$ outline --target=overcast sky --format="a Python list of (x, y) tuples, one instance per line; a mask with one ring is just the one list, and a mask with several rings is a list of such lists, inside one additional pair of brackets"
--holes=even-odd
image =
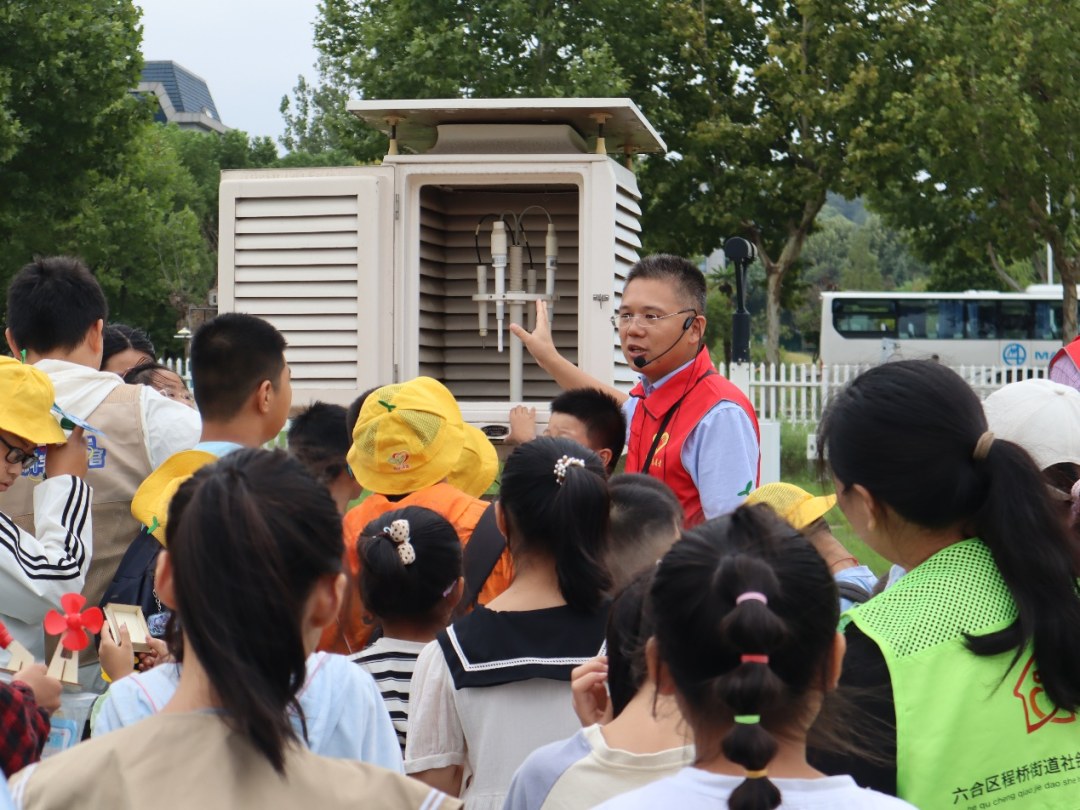
[(290, 93), (300, 73), (314, 80), (317, 54), (313, 46), (313, 24), (317, 15), (318, 0), (134, 0), (143, 10), (143, 54), (147, 60), (173, 60), (206, 80), (223, 123), (230, 127), (242, 129), (253, 135), (268, 135), (276, 140), (284, 129), (279, 107), (282, 96)]

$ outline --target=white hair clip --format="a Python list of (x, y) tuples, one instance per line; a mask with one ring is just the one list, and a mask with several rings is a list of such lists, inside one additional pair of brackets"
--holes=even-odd
[(410, 526), (407, 519), (394, 520), (389, 527), (383, 528), (385, 532), (395, 544), (402, 563), (406, 566), (416, 561), (415, 549), (410, 542)]
[(563, 484), (567, 471), (570, 466), (576, 466), (585, 468), (585, 463), (583, 459), (563, 455), (556, 463), (554, 470), (555, 476), (560, 486)]

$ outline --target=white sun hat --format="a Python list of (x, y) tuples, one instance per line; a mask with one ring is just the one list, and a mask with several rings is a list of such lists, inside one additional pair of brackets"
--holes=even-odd
[(1045, 379), (1030, 379), (1006, 385), (989, 396), (982, 404), (991, 430), (996, 438), (1013, 442), (1026, 449), (1041, 470), (1065, 461), (1080, 465), (1080, 390)]

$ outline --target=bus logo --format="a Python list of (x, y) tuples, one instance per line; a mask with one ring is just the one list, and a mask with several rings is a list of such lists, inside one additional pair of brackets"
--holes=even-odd
[(1024, 365), (1027, 353), (1024, 347), (1018, 343), (1012, 343), (1005, 346), (1003, 353), (1003, 359), (1006, 365), (1013, 366)]

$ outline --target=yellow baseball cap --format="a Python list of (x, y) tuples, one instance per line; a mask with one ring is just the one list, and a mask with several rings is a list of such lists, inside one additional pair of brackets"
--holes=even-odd
[(168, 458), (144, 480), (134, 495), (130, 508), (131, 514), (147, 528), (149, 532), (164, 546), (166, 545), (165, 532), (169, 504), (180, 486), (202, 467), (217, 461), (218, 457), (211, 453), (198, 450), (189, 450), (174, 454)]
[(68, 440), (57, 420), (50, 413), (54, 403), (55, 395), (53, 384), (46, 374), (32, 366), (10, 357), (0, 357), (0, 429), (39, 445), (62, 444)]
[(464, 446), (457, 463), (447, 478), (448, 483), (477, 499), (487, 492), (497, 476), (499, 465), (497, 452), (486, 434), (477, 428), (466, 423), (464, 427)]
[(401, 495), (427, 488), (448, 477), (461, 456), (465, 441), (465, 433), (459, 406), (451, 393), (444, 385), (429, 377), (418, 377), (405, 383), (383, 386), (367, 397), (360, 411), (353, 433), (353, 444), (346, 458), (359, 484), (366, 489), (385, 495)]
[(797, 486), (785, 483), (778, 482), (764, 485), (754, 490), (746, 499), (747, 504), (763, 503), (768, 505), (780, 516), (796, 529), (802, 530), (823, 516), (836, 505), (837, 495), (814, 496)]

